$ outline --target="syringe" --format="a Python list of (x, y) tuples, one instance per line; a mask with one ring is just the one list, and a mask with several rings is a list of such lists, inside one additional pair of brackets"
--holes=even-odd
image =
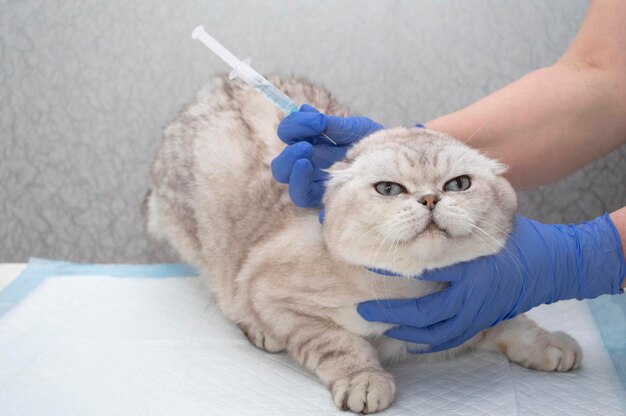
[[(192, 33), (192, 39), (197, 39), (210, 49), (228, 64), (232, 69), (229, 76), (230, 79), (239, 78), (258, 91), (267, 99), (287, 114), (298, 111), (298, 108), (294, 101), (251, 67), (248, 62), (241, 61), (222, 45), (205, 31), (203, 26), (197, 26)], [(335, 145), (338, 144), (322, 131), (321, 135)]]

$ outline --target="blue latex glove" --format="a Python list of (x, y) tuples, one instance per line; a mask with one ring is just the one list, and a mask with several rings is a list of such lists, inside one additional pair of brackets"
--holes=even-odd
[(620, 284), (626, 276), (626, 267), (619, 237), (610, 217), (606, 214), (592, 221), (576, 225), (558, 225), (544, 224), (517, 216), (513, 231), (504, 250), (495, 255), (483, 257), (443, 269), (426, 272), (418, 278), (425, 280), (450, 282), (451, 286), (443, 291), (420, 298), (407, 300), (373, 301), (361, 303), (356, 310), (368, 321), (379, 321), (399, 325), (386, 332), (387, 336), (416, 343), (432, 345), (430, 349), (421, 352), (434, 352), (458, 346), (482, 330), (527, 311), (538, 305), (574, 298), (578, 299), (593, 298), (603, 294), (621, 294)]
[[(300, 207), (321, 207), (327, 173), (321, 170), (327, 168), (337, 161), (343, 159), (348, 149), (356, 142), (362, 138), (376, 131), (383, 129), (381, 125), (365, 117), (341, 117), (326, 115), (308, 105), (304, 104), (299, 111), (292, 113), (283, 119), (278, 128), (278, 137), (288, 145), (272, 162), (271, 167), (274, 178), (281, 183), (289, 184), (289, 194), (294, 204)], [(337, 147), (319, 134), (323, 132), (336, 142)]]

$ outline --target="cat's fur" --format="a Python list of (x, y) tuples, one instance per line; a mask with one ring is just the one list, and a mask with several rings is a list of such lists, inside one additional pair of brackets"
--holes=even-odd
[[(185, 260), (199, 267), (225, 316), (237, 324), (255, 345), (270, 352), (286, 351), (297, 361), (318, 375), (331, 391), (335, 404), (340, 408), (369, 414), (386, 408), (393, 399), (396, 385), (380, 364), (405, 358), (408, 344), (381, 335), (390, 325), (365, 322), (354, 309), (359, 302), (377, 298), (414, 298), (443, 289), (442, 284), (401, 277), (385, 276), (368, 271), (364, 266), (386, 269), (412, 276), (426, 268), (444, 266), (499, 251), (510, 229), (517, 199), (512, 188), (501, 176), (505, 167), (447, 135), (430, 130), (397, 128), (377, 132), (355, 145), (344, 160), (333, 165), (325, 197), (326, 217), (323, 227), (318, 221), (317, 210), (296, 208), (289, 199), (286, 186), (272, 180), (269, 163), (285, 147), (276, 135), (276, 128), (283, 115), (256, 92), (243, 85), (219, 78), (201, 91), (196, 100), (166, 130), (152, 169), (154, 188), (146, 201), (148, 230), (170, 242)], [(461, 347), (442, 353), (423, 355), (423, 359), (441, 359), (467, 348), (502, 351), (509, 359), (524, 366), (549, 371), (567, 371), (578, 367), (582, 356), (578, 343), (565, 334), (547, 332), (522, 315), (481, 333)], [(274, 78), (276, 85), (297, 101), (310, 103), (324, 113), (347, 115), (348, 111), (337, 104), (326, 91), (303, 80)], [(377, 194), (372, 185), (381, 181), (401, 182), (410, 192), (395, 198)], [(441, 199), (433, 211), (434, 220), (446, 233), (426, 227), (430, 212), (417, 199), (426, 194), (438, 194)], [(443, 183), (462, 174), (470, 175), (473, 184), (466, 192), (442, 192)]]

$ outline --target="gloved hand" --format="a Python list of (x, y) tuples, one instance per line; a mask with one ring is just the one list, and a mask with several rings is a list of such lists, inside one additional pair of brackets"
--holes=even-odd
[(416, 343), (432, 345), (430, 349), (421, 352), (435, 352), (458, 346), (482, 330), (527, 311), (538, 305), (574, 298), (580, 299), (593, 298), (603, 294), (621, 294), (620, 284), (626, 276), (626, 267), (619, 237), (610, 217), (606, 214), (592, 221), (578, 225), (558, 225), (544, 224), (517, 216), (513, 230), (504, 249), (498, 253), (437, 270), (428, 271), (418, 277), (424, 280), (450, 282), (451, 286), (443, 291), (416, 299), (363, 302), (356, 308), (363, 318), (369, 321), (379, 321), (399, 325), (386, 332), (387, 336)]
[[(288, 145), (272, 162), (271, 167), (274, 178), (281, 183), (289, 184), (289, 194), (294, 204), (300, 207), (321, 207), (327, 173), (322, 171), (343, 158), (350, 146), (362, 138), (376, 131), (383, 129), (383, 126), (365, 117), (341, 117), (326, 115), (308, 105), (304, 104), (299, 111), (291, 114), (284, 118), (278, 127), (278, 137)], [(319, 134), (323, 132), (336, 142), (337, 147)]]

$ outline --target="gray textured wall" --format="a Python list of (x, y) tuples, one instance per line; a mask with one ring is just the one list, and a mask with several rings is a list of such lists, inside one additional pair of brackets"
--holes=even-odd
[[(148, 167), (163, 128), (211, 75), (225, 70), (224, 64), (190, 37), (190, 31), (199, 23), (241, 57), (252, 56), (258, 71), (304, 75), (329, 87), (344, 104), (389, 126), (419, 122), (458, 109), (534, 69), (552, 63), (570, 43), (585, 13), (585, 0), (517, 1), (454, 0), (444, 1), (409, 0), (279, 1), (242, 1), (32, 0), (16, 1), (0, 0), (0, 261), (21, 261), (32, 255), (81, 261), (120, 262), (150, 261), (167, 258), (144, 238), (138, 207), (148, 186)], [(522, 213), (548, 221), (579, 221), (626, 204), (626, 147), (556, 184), (522, 195)]]

